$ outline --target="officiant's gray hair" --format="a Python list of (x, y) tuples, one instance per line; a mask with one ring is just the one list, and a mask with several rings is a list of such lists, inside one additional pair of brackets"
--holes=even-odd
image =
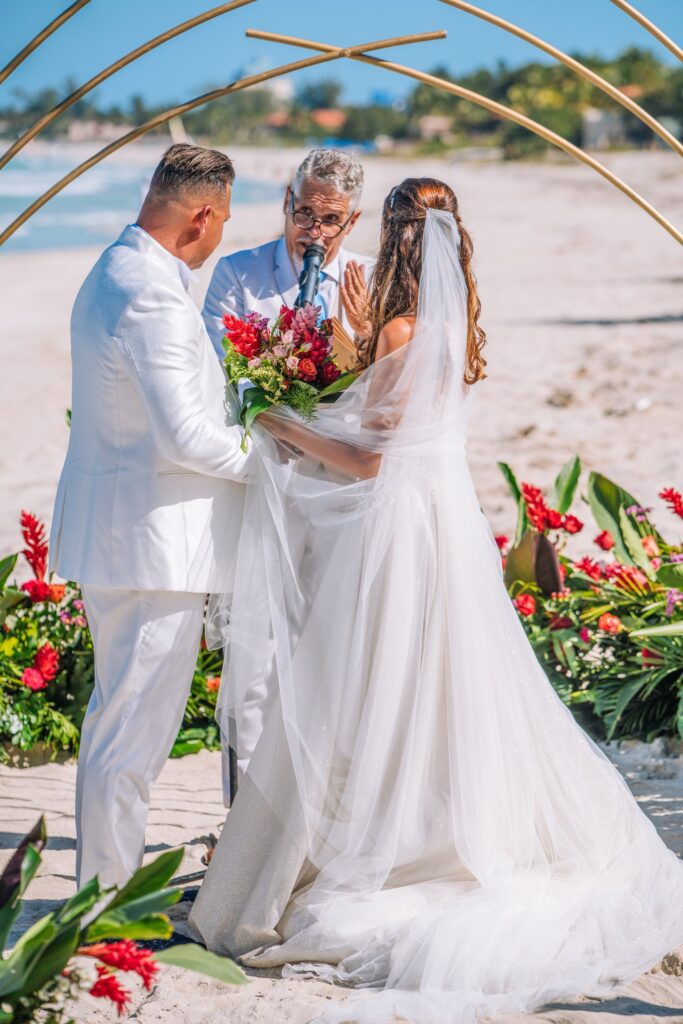
[(363, 168), (355, 155), (337, 149), (312, 149), (298, 168), (293, 183), (293, 187), (295, 194), (304, 181), (316, 180), (334, 188), (339, 193), (349, 197), (350, 210), (355, 210), (360, 202), (364, 178)]

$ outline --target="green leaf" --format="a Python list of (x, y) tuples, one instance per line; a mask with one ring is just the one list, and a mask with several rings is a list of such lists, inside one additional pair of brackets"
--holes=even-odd
[(133, 926), (135, 922), (148, 921), (161, 915), (162, 911), (178, 902), (181, 894), (178, 889), (166, 889), (151, 893), (113, 909), (109, 906), (92, 922), (88, 929), (88, 940), (93, 941), (101, 937), (111, 937), (115, 935), (128, 935), (127, 929)]
[(104, 940), (125, 938), (136, 939), (169, 939), (174, 932), (168, 916), (161, 914), (156, 914), (134, 921), (116, 924), (113, 919), (99, 919), (86, 930), (86, 941), (90, 943)]
[(150, 894), (157, 892), (165, 886), (175, 874), (182, 861), (184, 854), (183, 847), (163, 853), (153, 861), (139, 869), (113, 899), (106, 909), (107, 913), (116, 908), (123, 906)]
[(619, 523), (623, 539), (632, 561), (636, 565), (651, 579), (654, 578), (654, 572), (649, 559), (643, 547), (641, 536), (631, 522), (629, 517), (626, 513), (624, 507), (621, 507), (618, 513)]
[(520, 542), (511, 549), (506, 558), (506, 565), (504, 577), (508, 590), (514, 582), (535, 583), (535, 556), (534, 531), (528, 529), (524, 534)]
[(5, 585), (16, 564), (18, 557), (17, 553), (6, 557), (5, 557), (0, 560), (0, 589), (4, 588)]
[(521, 496), (518, 502), (517, 519), (514, 541), (513, 547), (519, 544), (524, 534), (529, 528), (529, 522), (527, 512), (526, 503)]
[(345, 390), (352, 385), (359, 375), (355, 373), (349, 372), (343, 374), (333, 382), (327, 386), (318, 393), (318, 399), (323, 399), (337, 394)]
[(565, 514), (569, 509), (572, 503), (581, 472), (581, 462), (577, 455), (564, 464), (554, 483), (550, 497), (550, 506)]
[(678, 589), (683, 589), (683, 564), (679, 563), (664, 565), (660, 567), (656, 574), (656, 582), (663, 586)]
[(20, 590), (8, 590), (0, 595), (0, 627), (4, 624), (8, 614), (16, 607), (22, 604), (29, 605), (30, 601), (28, 594)]
[(591, 471), (588, 480), (588, 501), (595, 520), (601, 530), (608, 530), (613, 536), (615, 543), (615, 554), (619, 560), (628, 564), (634, 563), (623, 536), (619, 516), (619, 510), (639, 503), (634, 497), (600, 474)]
[(683, 619), (657, 626), (643, 628), (630, 631), (629, 635), (632, 637), (668, 637), (683, 636)]
[(23, 985), (18, 994), (27, 995), (40, 989), (49, 981), (59, 975), (75, 952), (77, 947), (80, 934), (80, 925), (75, 921), (72, 925), (58, 932), (53, 941), (43, 948), (35, 959), (32, 967), (26, 977)]
[(44, 817), (41, 816), (34, 827), (22, 840), (0, 875), (0, 908), (13, 903), (22, 896), (36, 871), (40, 863), (40, 853), (44, 847), (47, 839), (46, 827)]
[(607, 734), (607, 739), (612, 739), (620, 718), (627, 706), (643, 687), (648, 680), (642, 676), (639, 676), (630, 682), (625, 684), (622, 688), (616, 703), (613, 714), (609, 718), (609, 726)]
[(193, 942), (169, 947), (156, 954), (156, 959), (162, 963), (179, 967), (199, 973), (226, 983), (236, 985), (248, 983), (248, 979), (237, 965), (229, 958), (217, 956)]
[(89, 882), (72, 897), (66, 901), (57, 913), (57, 921), (61, 924), (66, 924), (76, 918), (80, 918), (92, 908), (102, 894), (102, 890), (97, 878), (94, 878)]
[(245, 430), (247, 436), (254, 421), (258, 415), (272, 408), (272, 403), (266, 396), (261, 388), (253, 387), (255, 388), (249, 388), (245, 391), (243, 404), (240, 413), (240, 420)]
[(21, 990), (41, 951), (52, 942), (57, 934), (57, 930), (54, 923), (54, 915), (50, 914), (36, 922), (21, 936), (8, 958), (0, 963), (0, 999), (9, 993)]
[(522, 496), (516, 477), (510, 466), (506, 463), (502, 462), (498, 462), (497, 464), (505, 479), (515, 501), (519, 502)]

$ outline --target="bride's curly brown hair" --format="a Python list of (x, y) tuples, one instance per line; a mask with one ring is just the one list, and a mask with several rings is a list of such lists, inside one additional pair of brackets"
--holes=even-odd
[(436, 209), (451, 212), (456, 221), (461, 241), (459, 256), (468, 291), (468, 333), (464, 382), (470, 385), (485, 377), (486, 361), (482, 353), (486, 340), (486, 334), (479, 324), (481, 306), (471, 265), (473, 247), (471, 239), (460, 218), (456, 196), (449, 186), (435, 179), (425, 177), (406, 179), (392, 190), (384, 202), (379, 256), (371, 279), (367, 313), (370, 330), (358, 347), (360, 368), (366, 368), (375, 361), (378, 339), (384, 326), (397, 316), (415, 316), (421, 272), (422, 242), (427, 209)]

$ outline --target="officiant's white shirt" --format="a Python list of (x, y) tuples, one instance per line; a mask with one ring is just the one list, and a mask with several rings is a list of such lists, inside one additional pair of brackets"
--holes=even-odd
[[(278, 316), (282, 304), (292, 306), (298, 294), (298, 271), (288, 253), (284, 236), (254, 249), (240, 251), (219, 259), (212, 276), (202, 313), (206, 327), (216, 350), (222, 359), (224, 355), (222, 340), (225, 333), (222, 316), (227, 313), (240, 318), (253, 309), (270, 318)], [(373, 265), (373, 260), (341, 248), (333, 261), (322, 269), (318, 300), (323, 307), (325, 316), (336, 316), (349, 333), (353, 334), (340, 297), (340, 288), (348, 262), (353, 260), (366, 267), (366, 279)]]
[(240, 449), (241, 429), (227, 422), (224, 373), (215, 355), (198, 309), (188, 291), (193, 276), (190, 270), (141, 228), (130, 224), (97, 261), (77, 296), (71, 322), (73, 414), (68, 450), (56, 497), (50, 542), (51, 568), (62, 577), (96, 587), (205, 593), (230, 591), (243, 508), (243, 479), (247, 457)]

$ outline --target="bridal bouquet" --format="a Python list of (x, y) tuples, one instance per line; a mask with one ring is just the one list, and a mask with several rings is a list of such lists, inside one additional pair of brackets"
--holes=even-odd
[(241, 400), (240, 420), (244, 428), (243, 447), (255, 417), (273, 405), (283, 404), (293, 408), (305, 419), (313, 419), (318, 401), (329, 399), (341, 392), (355, 380), (356, 374), (342, 371), (333, 357), (333, 325), (329, 319), (317, 324), (320, 307), (310, 306), (294, 309), (283, 305), (279, 314), (272, 322), (253, 311), (241, 319), (226, 314), (223, 319), (226, 332), (223, 343), (226, 351), (225, 365), (228, 378), (237, 390)]

